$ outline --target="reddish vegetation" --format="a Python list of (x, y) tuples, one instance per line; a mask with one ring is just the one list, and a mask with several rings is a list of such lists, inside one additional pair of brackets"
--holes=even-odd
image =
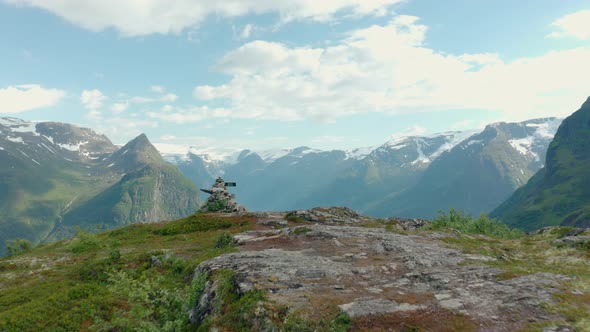
[(467, 331), (475, 331), (478, 325), (467, 317), (444, 310), (431, 310), (430, 309), (403, 313), (403, 312), (377, 316), (366, 316), (353, 319), (353, 326), (352, 330), (357, 331), (421, 331), (444, 332)]

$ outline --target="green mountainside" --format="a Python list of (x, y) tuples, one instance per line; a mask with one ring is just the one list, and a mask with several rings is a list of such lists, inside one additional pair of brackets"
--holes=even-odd
[(138, 222), (151, 222), (182, 217), (192, 213), (199, 208), (199, 195), (196, 186), (180, 173), (176, 166), (165, 163), (145, 135), (141, 135), (120, 149), (111, 143), (105, 136), (97, 134), (89, 129), (55, 122), (33, 123), (13, 118), (1, 118), (0, 123), (0, 255), (5, 253), (5, 240), (23, 238), (36, 243), (72, 235), (76, 226), (92, 229), (109, 227)]
[(491, 215), (500, 219), (510, 225), (525, 229), (534, 229), (550, 225), (569, 225), (583, 227), (590, 227), (590, 97), (580, 109), (563, 121), (548, 149), (545, 168), (541, 169), (526, 185), (517, 191), (506, 201), (494, 210)]

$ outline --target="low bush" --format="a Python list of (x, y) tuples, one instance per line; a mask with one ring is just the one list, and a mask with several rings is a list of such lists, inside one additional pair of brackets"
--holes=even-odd
[(70, 251), (74, 253), (79, 253), (93, 251), (100, 249), (101, 245), (100, 241), (95, 234), (89, 233), (79, 228), (78, 228), (76, 232), (76, 237), (72, 241), (69, 247)]
[(522, 236), (523, 234), (520, 230), (512, 229), (505, 224), (494, 219), (491, 219), (484, 214), (482, 214), (476, 219), (462, 211), (458, 211), (454, 209), (450, 209), (449, 213), (439, 212), (439, 216), (433, 220), (430, 229), (438, 229), (447, 228), (454, 229), (467, 234), (480, 234), (497, 238), (512, 239)]
[(197, 214), (181, 220), (170, 223), (155, 231), (155, 233), (162, 235), (170, 235), (185, 234), (197, 232), (201, 232), (224, 229), (228, 229), (234, 226), (232, 222), (223, 218), (215, 218), (198, 213)]
[(298, 227), (293, 231), (294, 235), (298, 235), (305, 234), (312, 231), (312, 229), (308, 227)]
[(216, 241), (215, 248), (221, 249), (224, 248), (232, 247), (236, 244), (235, 243), (234, 239), (231, 233), (227, 232), (223, 232), (217, 236)]
[(9, 256), (13, 256), (21, 254), (30, 251), (32, 247), (32, 243), (28, 240), (24, 239), (17, 239), (13, 240), (7, 241), (7, 251)]

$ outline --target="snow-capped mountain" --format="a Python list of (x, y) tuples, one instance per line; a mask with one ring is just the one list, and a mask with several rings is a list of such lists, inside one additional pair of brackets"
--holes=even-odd
[(435, 216), (438, 210), (454, 207), (475, 214), (482, 212), (488, 212), (502, 202), (518, 188), (526, 183), (543, 166), (547, 149), (563, 119), (547, 118), (530, 120), (518, 123), (496, 123), (487, 126), (482, 132), (469, 137), (433, 161), (415, 185), (402, 193), (388, 198), (368, 211), (369, 213), (380, 216), (393, 215), (408, 217), (430, 218)]
[[(518, 123), (497, 123), (489, 125), (482, 131), (455, 131), (425, 136), (396, 136), (379, 146), (342, 150), (322, 151), (307, 147), (285, 148), (262, 151), (247, 150), (219, 153), (191, 149), (166, 158), (179, 166), (184, 173), (196, 183), (208, 185), (218, 176), (223, 176), (227, 179), (238, 181), (238, 187), (233, 189), (241, 203), (253, 210), (285, 210), (311, 207), (321, 205), (345, 205), (366, 213), (382, 216), (400, 214), (404, 216), (434, 216), (439, 206), (443, 208), (454, 207), (476, 213), (488, 210), (528, 180), (543, 165), (546, 149), (562, 119), (549, 118), (531, 120)], [(431, 199), (428, 204), (437, 207), (425, 209), (424, 199)], [(481, 197), (473, 194), (472, 188), (481, 193)]]
[[(246, 150), (213, 154), (217, 158), (212, 158), (204, 151), (193, 148), (187, 148), (183, 151), (169, 151), (163, 154), (167, 160), (174, 163), (190, 178), (197, 183), (204, 184), (212, 183), (217, 176), (224, 176), (228, 179), (239, 181), (241, 185), (234, 189), (241, 203), (254, 210), (265, 209), (278, 210), (331, 204), (341, 205), (346, 204), (357, 209), (363, 210), (372, 202), (393, 191), (404, 189), (413, 184), (430, 163), (474, 133), (470, 131), (464, 132), (450, 132), (426, 136), (412, 136), (396, 137), (379, 146), (344, 150), (323, 151), (308, 147), (286, 148), (258, 151)], [(268, 197), (268, 189), (285, 186), (278, 194)], [(355, 198), (362, 192), (362, 197)]]
[[(58, 158), (69, 161), (88, 161), (101, 159), (118, 149), (106, 136), (98, 134), (91, 129), (74, 126), (69, 124), (52, 122), (42, 122), (36, 123), (14, 118), (0, 118), (0, 147), (4, 150), (13, 150), (27, 156), (31, 161), (40, 165), (40, 159), (49, 158)], [(35, 158), (29, 156), (37, 156)]]

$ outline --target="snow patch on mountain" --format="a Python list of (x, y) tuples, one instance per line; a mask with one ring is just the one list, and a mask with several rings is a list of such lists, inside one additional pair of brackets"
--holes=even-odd
[(16, 143), (25, 144), (25, 143), (21, 137), (12, 137), (8, 136), (5, 138), (9, 141)]
[(350, 150), (346, 150), (344, 151), (346, 155), (346, 159), (350, 159), (361, 160), (367, 157), (371, 152), (375, 150), (374, 146), (370, 147), (368, 147), (358, 148)]
[(61, 144), (57, 143), (56, 145), (63, 149), (68, 150), (74, 152), (80, 152), (82, 146), (88, 143), (88, 141), (82, 141), (84, 142), (80, 142), (77, 144)]
[(551, 140), (556, 133), (563, 119), (555, 118), (551, 118), (549, 119), (545, 119), (531, 120), (531, 122), (523, 122), (524, 126), (528, 128), (534, 128), (533, 133), (521, 138), (509, 140), (510, 145), (521, 154), (527, 156), (532, 156), (536, 161), (540, 161), (541, 159), (537, 152), (535, 152), (534, 147), (542, 141)]
[(277, 149), (272, 149), (255, 152), (266, 162), (269, 163), (275, 162), (274, 161), (283, 157), (289, 154), (293, 151), (293, 149), (283, 148), (279, 148)]
[(442, 136), (445, 137), (446, 141), (439, 149), (429, 156), (430, 161), (432, 161), (440, 156), (445, 152), (452, 150), (456, 146), (477, 133), (477, 131), (459, 131), (447, 132), (432, 136), (429, 138), (434, 138)]
[(8, 128), (10, 132), (17, 133), (31, 133), (36, 136), (40, 135), (36, 130), (36, 123), (14, 118), (6, 117), (2, 117), (4, 118), (0, 118), (0, 125)]
[(423, 138), (414, 138), (415, 142), (416, 142), (417, 148), (418, 158), (410, 163), (413, 165), (420, 163), (428, 163), (432, 160), (424, 154), (423, 149), (424, 145), (426, 144)]

